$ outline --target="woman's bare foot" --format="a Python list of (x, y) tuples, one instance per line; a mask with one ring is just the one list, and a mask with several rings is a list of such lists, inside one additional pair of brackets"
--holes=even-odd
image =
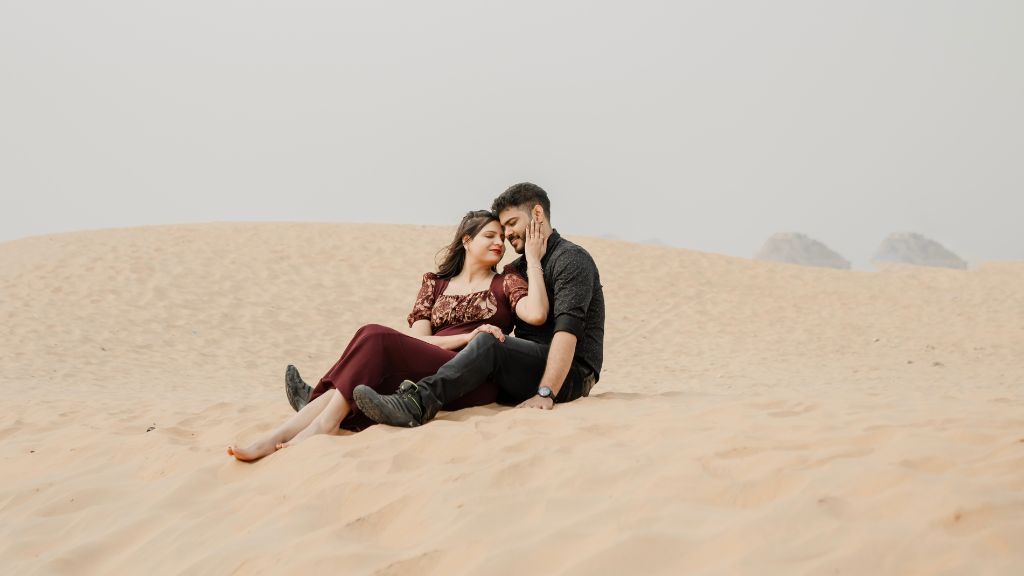
[(278, 448), (278, 444), (272, 439), (268, 439), (256, 442), (243, 449), (233, 445), (227, 447), (227, 453), (240, 461), (249, 462), (257, 460), (275, 452)]
[(340, 436), (342, 432), (340, 428), (336, 427), (324, 430), (318, 426), (318, 422), (314, 422), (290, 441), (276, 444), (276, 449), (278, 450), (290, 447), (298, 444), (304, 440), (316, 434), (323, 434), (336, 436)]

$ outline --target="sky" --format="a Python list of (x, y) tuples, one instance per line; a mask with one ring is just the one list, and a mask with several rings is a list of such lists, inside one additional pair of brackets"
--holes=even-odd
[(801, 232), (821, 241), (863, 268), (886, 235), (895, 232), (922, 232), (969, 260), (1024, 259), (1024, 3), (1018, 0), (712, 1), (320, 2), (99, 0), (39, 2), (0, 0), (0, 241), (73, 230), (212, 221), (299, 221), (455, 224), (466, 210), (484, 208), (510, 184), (531, 180), (549, 191), (553, 223), (562, 233), (613, 237), (749, 257), (775, 232)]

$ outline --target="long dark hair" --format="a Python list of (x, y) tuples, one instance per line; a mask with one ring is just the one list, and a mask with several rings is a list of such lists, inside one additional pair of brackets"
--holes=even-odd
[[(467, 213), (458, 226), (453, 241), (438, 253), (443, 256), (438, 264), (438, 278), (452, 278), (461, 272), (465, 263), (466, 253), (463, 239), (466, 235), (472, 239), (488, 224), (499, 219), (490, 211), (486, 210), (476, 210)], [(491, 268), (496, 272), (496, 266)]]

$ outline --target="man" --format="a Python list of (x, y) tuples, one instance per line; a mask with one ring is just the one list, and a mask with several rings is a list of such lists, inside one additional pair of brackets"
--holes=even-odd
[(353, 393), (357, 407), (375, 422), (397, 426), (418, 426), (432, 420), (443, 404), (462, 396), (490, 379), (498, 384), (502, 400), (522, 408), (552, 409), (556, 403), (568, 402), (587, 395), (599, 378), (603, 360), (605, 305), (597, 267), (586, 250), (561, 237), (550, 225), (550, 202), (545, 191), (533, 183), (520, 183), (509, 188), (494, 201), (491, 210), (497, 214), (509, 242), (520, 257), (510, 265), (526, 278), (529, 272), (525, 255), (526, 231), (532, 222), (537, 220), (543, 238), (547, 238), (546, 251), (540, 263), (549, 298), (549, 317), (543, 326), (533, 326), (517, 320), (514, 337), (500, 339), (490, 334), (480, 334), (434, 375), (414, 383), (406, 380), (395, 395), (380, 395), (368, 386), (357, 386)]

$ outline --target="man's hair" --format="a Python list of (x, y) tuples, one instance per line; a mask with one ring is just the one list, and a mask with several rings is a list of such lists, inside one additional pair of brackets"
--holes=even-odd
[(491, 209), (496, 216), (502, 211), (508, 208), (525, 206), (527, 210), (531, 210), (535, 205), (540, 204), (544, 212), (545, 217), (550, 223), (550, 202), (546, 192), (540, 187), (532, 183), (525, 182), (516, 184), (510, 187), (493, 201)]

